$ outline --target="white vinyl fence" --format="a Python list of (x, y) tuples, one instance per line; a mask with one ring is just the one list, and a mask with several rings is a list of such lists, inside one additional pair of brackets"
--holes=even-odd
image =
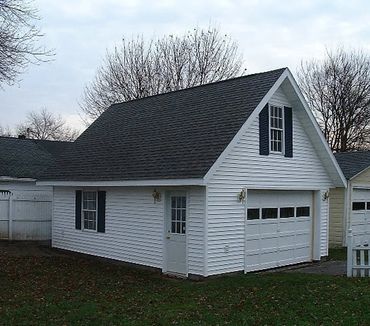
[(348, 231), (347, 248), (347, 277), (370, 277), (370, 247), (368, 243), (363, 241), (359, 243), (355, 241), (351, 229)]
[(0, 189), (0, 239), (17, 240), (49, 240), (51, 236), (52, 196), (50, 192), (44, 191), (9, 191)]

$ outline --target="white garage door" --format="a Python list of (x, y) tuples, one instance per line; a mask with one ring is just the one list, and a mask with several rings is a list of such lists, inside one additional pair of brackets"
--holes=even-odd
[(370, 190), (358, 189), (354, 189), (352, 196), (352, 228), (353, 236), (355, 244), (370, 244)]
[(271, 268), (308, 261), (312, 260), (312, 203), (313, 195), (311, 191), (271, 191), (249, 190), (247, 201), (248, 207), (247, 211), (246, 240), (246, 271), (251, 271)]

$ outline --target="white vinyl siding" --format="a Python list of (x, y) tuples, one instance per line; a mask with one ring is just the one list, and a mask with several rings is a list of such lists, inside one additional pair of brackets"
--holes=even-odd
[[(69, 187), (55, 187), (54, 192), (53, 221), (53, 238), (52, 245), (55, 247), (79, 252), (158, 268), (162, 268), (163, 264), (164, 218), (164, 200), (154, 203), (152, 195), (153, 187), (117, 187), (98, 189), (106, 191), (106, 228), (105, 233), (86, 232), (75, 229), (75, 188)], [(204, 268), (204, 257), (202, 247), (204, 237), (203, 232), (204, 211), (205, 207), (204, 200), (204, 188), (192, 187), (188, 189), (189, 197), (189, 208), (187, 224), (188, 250), (188, 272), (201, 275)], [(164, 194), (166, 189), (156, 187), (157, 190)]]
[(192, 274), (200, 275), (204, 275), (204, 249), (205, 227), (205, 187), (192, 187), (189, 192), (188, 199), (188, 206), (189, 208), (187, 224), (187, 235), (188, 257), (188, 272)]
[[(272, 105), (293, 107), (293, 158), (280, 155), (259, 156), (259, 123), (258, 116), (211, 177), (208, 189), (208, 271), (209, 275), (220, 273), (244, 270), (244, 224), (245, 208), (243, 203), (238, 202), (237, 195), (243, 187), (258, 189), (275, 188), (289, 190), (289, 188), (308, 190), (321, 189), (325, 190), (333, 186), (330, 178), (295, 113), (295, 106), (289, 102), (280, 87), (268, 102)], [(323, 220), (322, 233), (326, 233), (327, 223), (324, 217), (327, 215), (327, 206), (322, 204), (322, 216)], [(327, 234), (321, 234), (322, 247), (321, 254), (326, 255)]]

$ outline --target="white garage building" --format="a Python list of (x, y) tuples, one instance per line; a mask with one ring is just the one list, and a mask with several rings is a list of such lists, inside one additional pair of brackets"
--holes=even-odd
[(347, 188), (336, 188), (331, 190), (330, 195), (330, 246), (335, 247), (346, 246), (347, 232), (351, 228), (355, 244), (370, 244), (370, 155), (370, 151), (356, 151), (354, 152), (335, 153), (335, 156), (347, 180)]
[(289, 70), (283, 68), (118, 104), (112, 106), (91, 125), (38, 184), (54, 188), (52, 245), (56, 247), (158, 268), (167, 273), (186, 276), (195, 275), (205, 276), (236, 271), (253, 271), (320, 259), (328, 254), (328, 189), (345, 186), (345, 179), (328, 147)]

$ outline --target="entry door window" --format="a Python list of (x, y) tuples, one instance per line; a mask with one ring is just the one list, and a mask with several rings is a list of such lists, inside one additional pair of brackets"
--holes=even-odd
[(185, 234), (186, 232), (186, 197), (184, 196), (172, 196), (171, 199), (171, 233), (180, 234)]

